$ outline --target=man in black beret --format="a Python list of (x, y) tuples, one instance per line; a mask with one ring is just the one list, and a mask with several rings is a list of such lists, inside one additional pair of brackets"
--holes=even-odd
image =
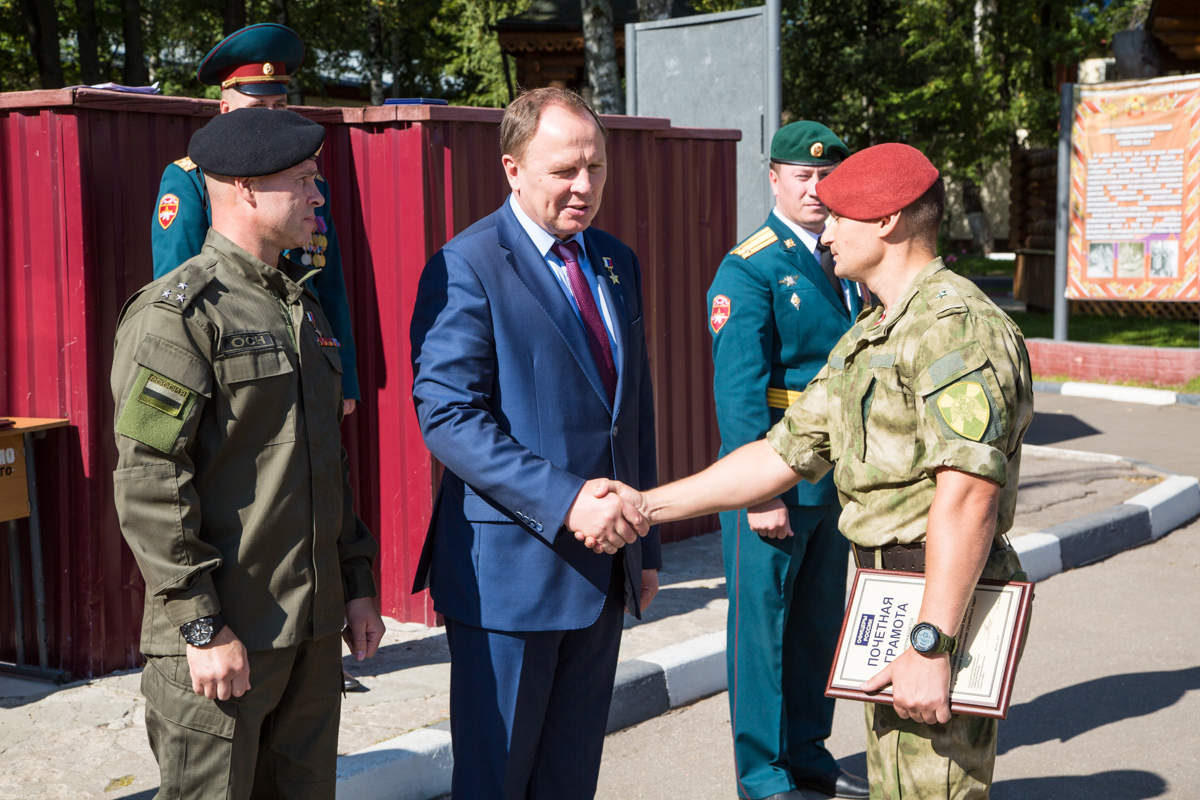
[(193, 136), (188, 155), (203, 168), (214, 215), (202, 251), (171, 274), (143, 288), (128, 301), (118, 322), (112, 376), (119, 460), (113, 484), (120, 524), (146, 582), (141, 648), (148, 660), (142, 678), (148, 736), (161, 770), (160, 796), (207, 798), (334, 798), (340, 701), (342, 632), (358, 660), (373, 655), (383, 634), (372, 568), (378, 545), (353, 511), (345, 450), (341, 447), (342, 364), (328, 321), (307, 283), (316, 272), (281, 255), (310, 239), (323, 198), (314, 178), (325, 129), (291, 112), (243, 108), (216, 118)]

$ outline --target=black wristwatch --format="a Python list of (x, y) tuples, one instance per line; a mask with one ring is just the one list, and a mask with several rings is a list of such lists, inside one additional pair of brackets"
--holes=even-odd
[(197, 647), (207, 646), (224, 627), (224, 623), (220, 614), (216, 614), (191, 621), (180, 626), (180, 631), (187, 644)]
[(943, 653), (953, 653), (958, 645), (956, 639), (943, 633), (933, 624), (926, 622), (921, 622), (914, 626), (910, 634), (910, 643), (917, 652), (927, 656), (931, 656)]

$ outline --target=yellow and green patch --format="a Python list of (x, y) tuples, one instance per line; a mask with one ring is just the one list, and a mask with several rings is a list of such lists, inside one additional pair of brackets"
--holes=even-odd
[(988, 429), (991, 418), (991, 410), (988, 395), (981, 384), (973, 381), (959, 381), (946, 388), (937, 398), (936, 405), (946, 425), (959, 436), (974, 441), (981, 441)]

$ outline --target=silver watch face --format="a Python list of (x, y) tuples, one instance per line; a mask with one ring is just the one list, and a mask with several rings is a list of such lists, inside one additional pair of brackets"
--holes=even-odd
[(936, 647), (938, 640), (938, 633), (932, 626), (926, 625), (921, 625), (914, 629), (912, 635), (912, 645), (920, 652), (930, 652)]

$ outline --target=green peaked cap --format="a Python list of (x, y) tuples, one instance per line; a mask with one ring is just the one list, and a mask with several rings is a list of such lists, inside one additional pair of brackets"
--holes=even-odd
[(801, 120), (782, 127), (773, 135), (770, 157), (771, 163), (811, 166), (822, 166), (835, 164), (850, 156), (849, 148), (826, 126), (810, 120)]

